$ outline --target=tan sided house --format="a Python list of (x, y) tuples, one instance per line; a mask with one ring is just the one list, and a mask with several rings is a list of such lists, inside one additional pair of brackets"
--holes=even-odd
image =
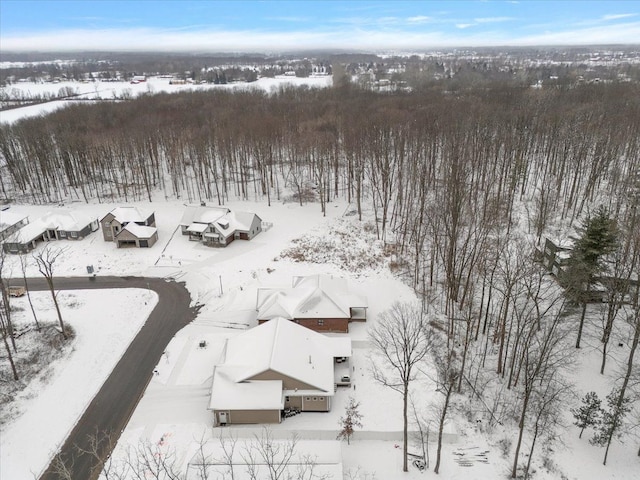
[(366, 321), (367, 301), (366, 297), (351, 292), (345, 279), (323, 275), (293, 276), (292, 288), (258, 288), (256, 306), (258, 323), (263, 323), (278, 317), (282, 317), (316, 331), (329, 332), (348, 332), (350, 321)]
[(336, 389), (335, 360), (351, 356), (351, 340), (347, 337), (329, 337), (300, 326), (283, 318), (278, 318), (227, 339), (221, 359), (214, 369), (209, 409), (214, 412), (214, 425), (272, 423), (281, 423), (285, 409), (294, 409), (301, 412), (328, 412)]

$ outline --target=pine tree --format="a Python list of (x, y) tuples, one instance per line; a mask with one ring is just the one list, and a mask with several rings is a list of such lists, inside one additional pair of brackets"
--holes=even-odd
[(358, 410), (360, 403), (355, 401), (354, 397), (349, 397), (349, 402), (346, 408), (345, 415), (341, 417), (339, 422), (342, 428), (337, 437), (337, 439), (346, 439), (349, 445), (350, 443), (350, 439), (354, 432), (354, 427), (362, 428), (361, 420), (362, 416)]
[(597, 275), (602, 273), (605, 268), (605, 262), (606, 256), (614, 251), (618, 244), (618, 232), (616, 222), (610, 215), (606, 208), (600, 206), (593, 217), (589, 215), (578, 230), (579, 237), (573, 238), (574, 246), (570, 256), (567, 271), (563, 278), (566, 289), (566, 294), (574, 303), (582, 305), (582, 310), (576, 344), (576, 348), (580, 348), (580, 344), (586, 311), (586, 306), (590, 298), (591, 287), (595, 283)]
[(630, 399), (621, 395), (621, 389), (614, 389), (607, 397), (607, 401), (608, 409), (603, 411), (601, 420), (594, 436), (590, 441), (591, 444), (606, 447), (603, 463), (605, 466), (611, 442), (614, 436), (620, 436), (620, 429), (623, 423), (623, 418), (630, 410)]
[(601, 402), (596, 393), (592, 391), (586, 394), (582, 401), (582, 406), (576, 409), (570, 409), (576, 421), (573, 423), (580, 428), (581, 428), (579, 438), (581, 438), (585, 428), (595, 426), (599, 424), (601, 413), (602, 415)]

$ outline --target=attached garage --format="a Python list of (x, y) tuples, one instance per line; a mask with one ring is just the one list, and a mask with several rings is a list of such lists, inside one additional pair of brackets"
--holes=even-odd
[(116, 235), (115, 239), (118, 248), (148, 248), (154, 245), (158, 238), (157, 233), (157, 229), (154, 227), (141, 226), (134, 223), (129, 223)]

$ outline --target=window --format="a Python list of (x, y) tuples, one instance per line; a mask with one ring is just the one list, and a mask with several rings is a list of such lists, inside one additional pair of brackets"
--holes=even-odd
[(76, 238), (78, 237), (78, 233), (76, 232), (70, 232), (71, 239), (72, 238)]
[(319, 397), (319, 401), (323, 401), (326, 399), (323, 397)]
[(314, 402), (318, 400), (317, 397), (313, 397), (313, 400)]
[(324, 326), (324, 319), (318, 319), (317, 322), (318, 326)]
[(290, 401), (290, 397), (288, 396), (286, 396), (285, 399), (286, 402), (289, 402)]
[(305, 401), (310, 401), (311, 399), (311, 397), (305, 397)]

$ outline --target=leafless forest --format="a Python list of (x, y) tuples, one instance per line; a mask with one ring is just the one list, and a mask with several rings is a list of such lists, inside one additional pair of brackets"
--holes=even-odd
[[(628, 360), (621, 369), (612, 412), (628, 398), (638, 404), (640, 379), (634, 357), (640, 334), (640, 308), (636, 294), (628, 294), (630, 281), (638, 276), (640, 257), (640, 89), (636, 83), (602, 83), (538, 89), (505, 85), (459, 88), (452, 92), (430, 87), (408, 93), (379, 94), (340, 82), (332, 89), (286, 88), (274, 93), (216, 91), (150, 95), (128, 101), (71, 106), (46, 116), (0, 127), (1, 192), (3, 199), (47, 203), (71, 199), (106, 202), (169, 198), (219, 203), (238, 198), (277, 202), (292, 194), (296, 201), (316, 200), (322, 213), (335, 198), (352, 202), (361, 219), (372, 210), (379, 239), (394, 253), (392, 267), (418, 292), (426, 312), (437, 312), (429, 322), (443, 339), (435, 353), (445, 367), (438, 377), (443, 398), (442, 420), (454, 403), (475, 405), (490, 426), (514, 425), (513, 474), (528, 472), (535, 449), (545, 449), (557, 439), (558, 423), (572, 390), (567, 379), (578, 328), (579, 308), (534, 260), (534, 244), (550, 229), (577, 227), (598, 205), (606, 208), (617, 224), (617, 246), (609, 261), (621, 281), (605, 285), (616, 308), (603, 310), (603, 371), (611, 329), (622, 331), (629, 338)], [(460, 393), (465, 400), (450, 403), (450, 396)], [(640, 421), (627, 415), (628, 430)]]

